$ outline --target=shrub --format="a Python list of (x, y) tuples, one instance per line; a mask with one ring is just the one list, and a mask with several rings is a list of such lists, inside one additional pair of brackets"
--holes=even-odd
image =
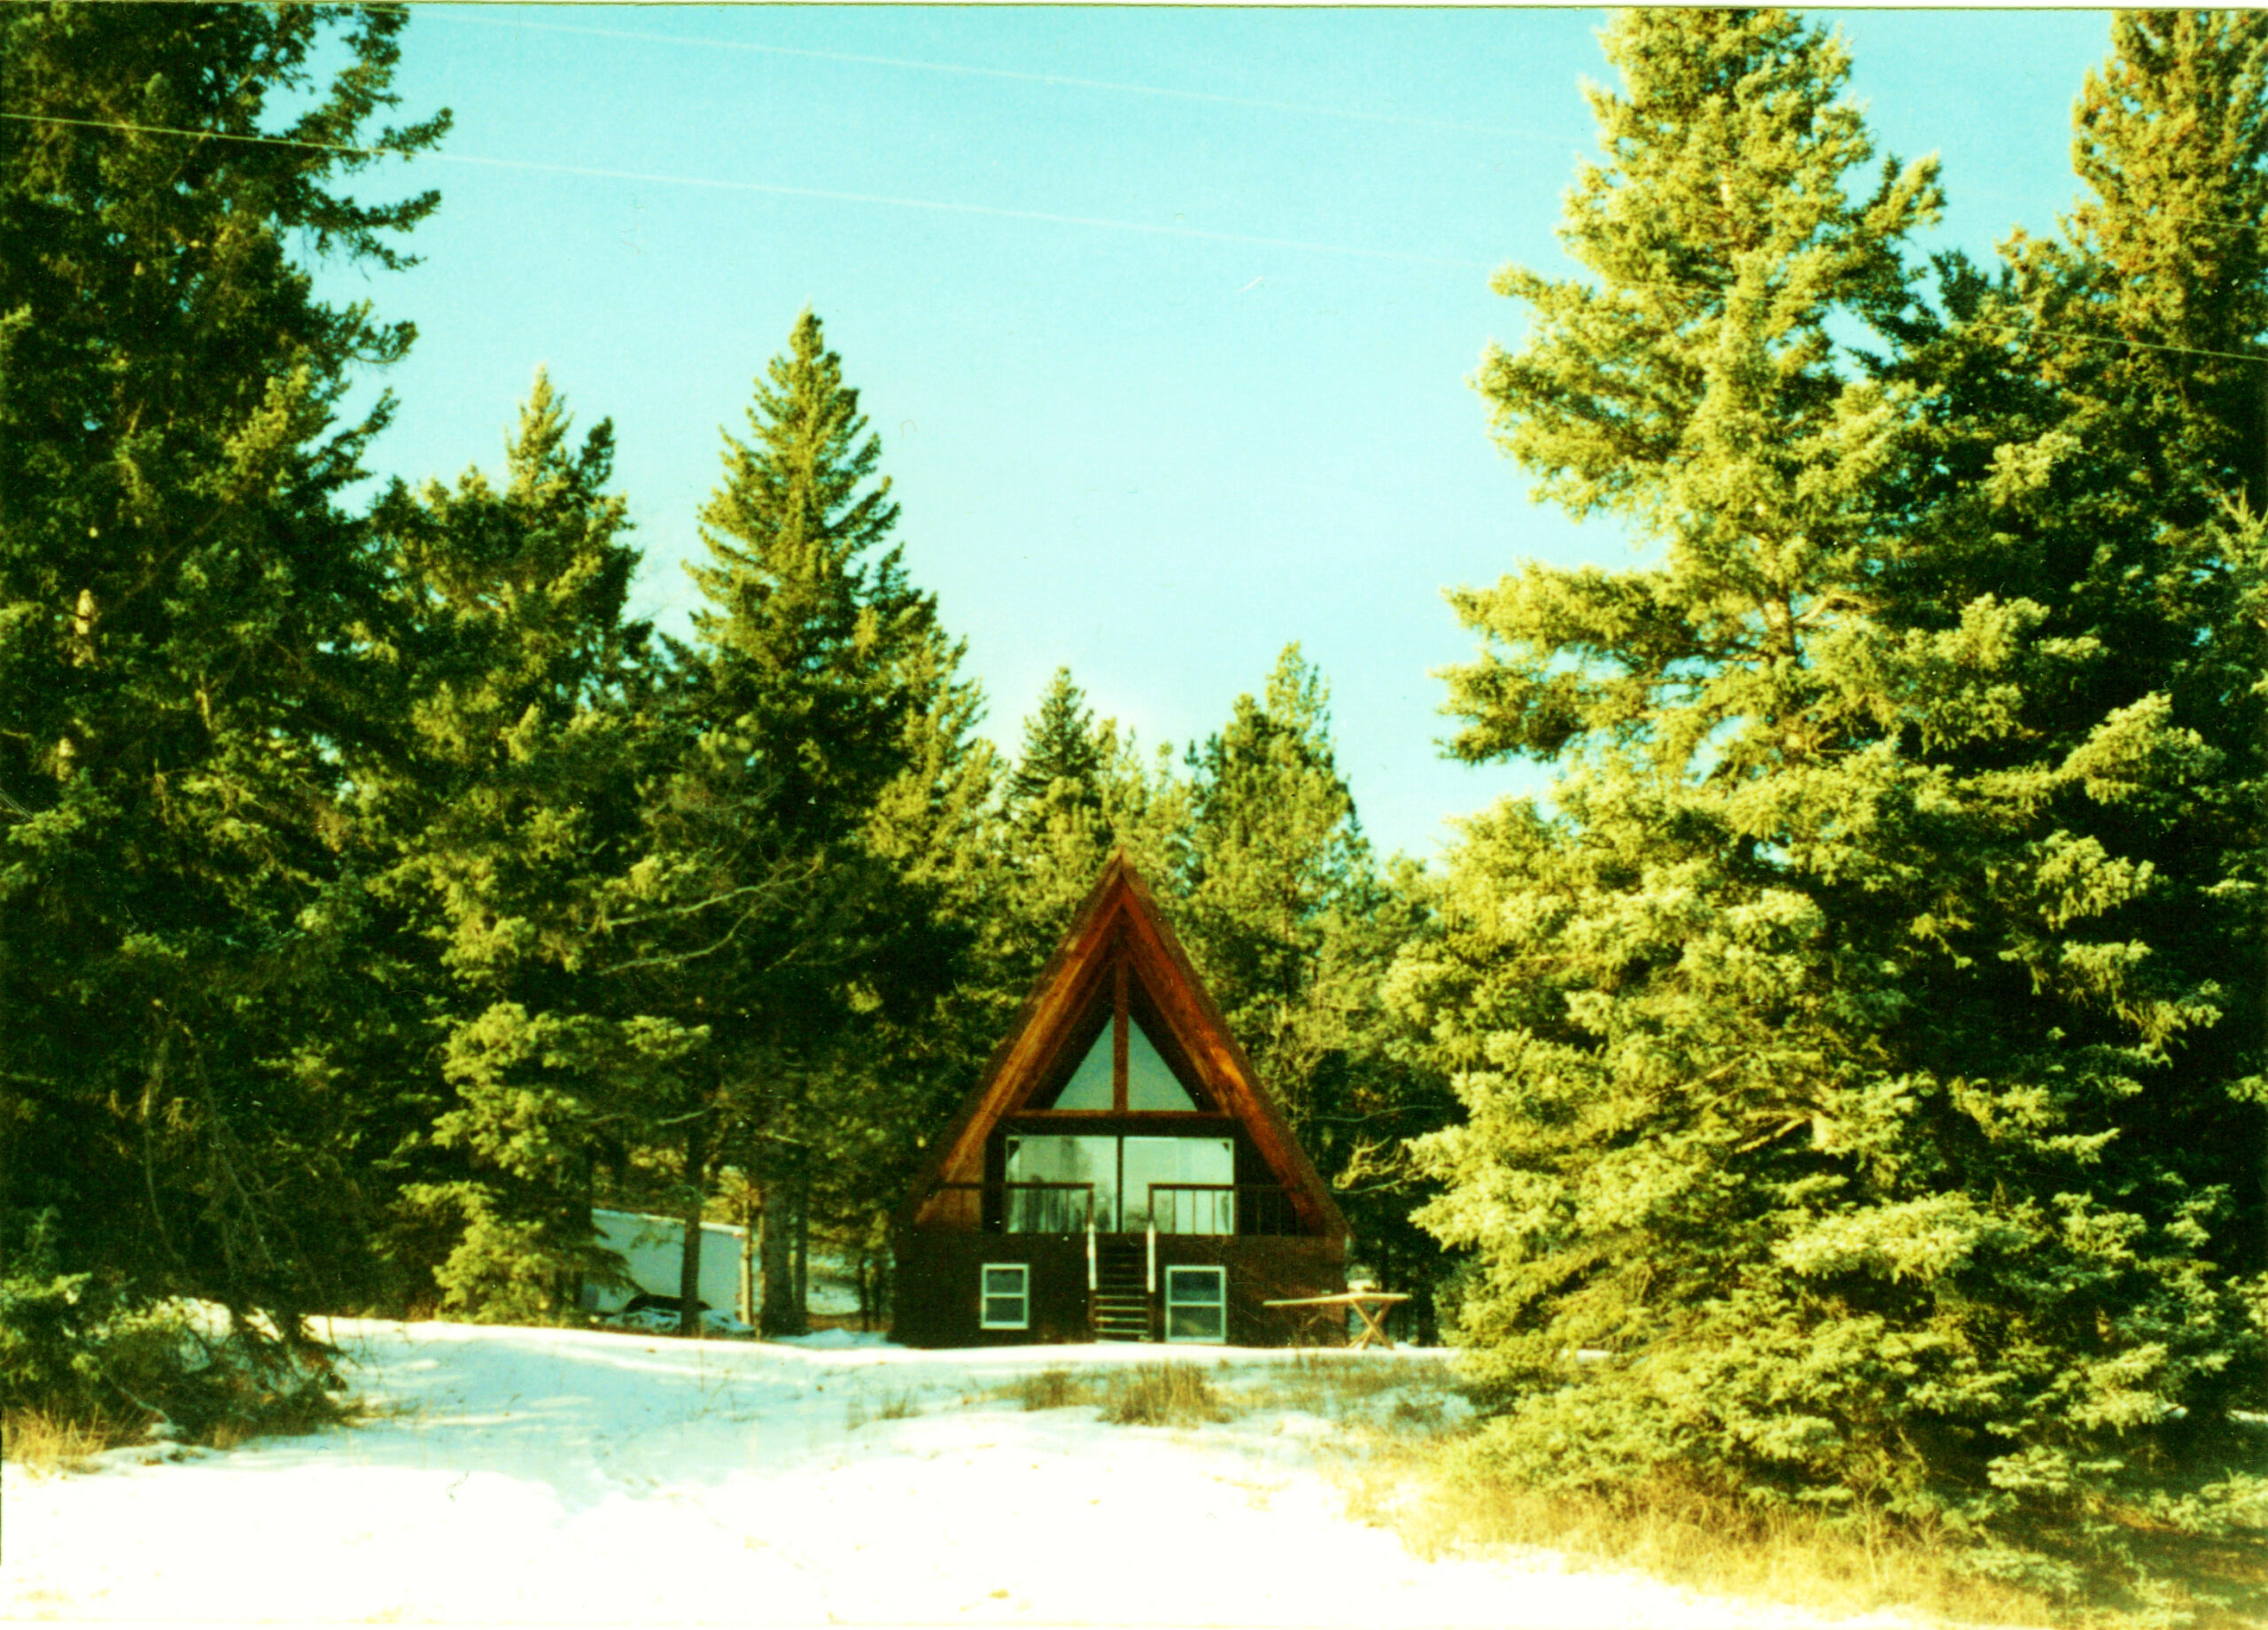
[(214, 1334), (200, 1310), (181, 1301), (154, 1301), (104, 1276), (58, 1271), (53, 1212), (34, 1218), (0, 1286), (0, 1412), (12, 1458), (65, 1467), (104, 1448), (152, 1437), (227, 1446), (256, 1434), (309, 1432), (347, 1417), (330, 1351), (314, 1343), (284, 1341), (246, 1320), (229, 1318), (224, 1333)]

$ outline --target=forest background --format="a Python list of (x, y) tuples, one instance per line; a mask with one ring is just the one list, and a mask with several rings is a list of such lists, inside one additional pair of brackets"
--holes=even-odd
[[(1938, 167), (1877, 153), (1836, 37), (1782, 13), (1635, 12), (1608, 26), (1598, 147), (1565, 200), (1569, 276), (1501, 272), (1529, 328), (1475, 377), (1503, 448), (1569, 515), (1613, 516), (1650, 551), (1629, 570), (1529, 564), (1452, 602), (1484, 648), (1448, 677), (1456, 757), (1549, 764), (1550, 793), (1474, 814), (1437, 865), (1373, 854), (1337, 762), (1324, 679), (1296, 648), (1184, 753), (1146, 747), (1058, 672), (1008, 754), (979, 735), (983, 695), (919, 570), (850, 369), (805, 310), (726, 437), (681, 632), (641, 619), (610, 424), (579, 430), (540, 375), (499, 470), (369, 490), (364, 470), (395, 407), (357, 384), (408, 353), (410, 325), (322, 294), (311, 264), (398, 269), (439, 195), (349, 190), (447, 137), (448, 114), (393, 108), (405, 12), (20, 6), (0, 19), (0, 1052), (8, 1268), (0, 1355), (11, 1409), (72, 1409), (135, 1431), (307, 1393), (309, 1315), (359, 1310), (573, 1320), (601, 1202), (750, 1220), (762, 1230), (765, 1328), (798, 1329), (811, 1242), (861, 1260), (881, 1302), (887, 1212), (1107, 853), (1130, 851), (1351, 1218), (1361, 1259), (1471, 1350), (1475, 1476), (1593, 1491), (1658, 1481), (1960, 1535), (1982, 1566), (2065, 1590), (2105, 1559), (2147, 1580), (2138, 1533), (2256, 1534), (2267, 1282), (2262, 526), (2268, 477), (2268, 26), (2247, 13), (2123, 17), (2078, 101), (2079, 205), (2050, 238), (2016, 234), (1989, 264), (1915, 246), (1944, 206)], [(226, 1307), (232, 1332), (183, 1371), (177, 1297)]]

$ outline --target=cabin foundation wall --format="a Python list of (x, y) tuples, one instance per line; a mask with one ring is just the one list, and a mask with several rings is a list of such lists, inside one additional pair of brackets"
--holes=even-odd
[[(903, 1346), (934, 1348), (1086, 1342), (1091, 1338), (1085, 1235), (994, 1234), (959, 1230), (915, 1230), (897, 1239), (892, 1337)], [(1152, 1300), (1152, 1337), (1160, 1339), (1165, 1269), (1173, 1266), (1222, 1266), (1226, 1271), (1228, 1345), (1243, 1347), (1340, 1346), (1346, 1341), (1344, 1308), (1267, 1308), (1270, 1300), (1344, 1293), (1347, 1288), (1344, 1242), (1318, 1237), (1160, 1236), (1157, 1242), (1158, 1280)], [(980, 1269), (987, 1264), (1021, 1264), (1029, 1268), (1029, 1323), (1021, 1331), (982, 1329), (979, 1309)], [(1146, 1237), (1130, 1234), (1115, 1238), (1140, 1241), (1147, 1253)]]

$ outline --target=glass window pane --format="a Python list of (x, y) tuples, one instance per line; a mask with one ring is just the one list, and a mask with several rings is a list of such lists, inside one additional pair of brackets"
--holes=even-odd
[(1166, 1332), (1169, 1339), (1196, 1341), (1225, 1340), (1225, 1271), (1218, 1267), (1169, 1268), (1167, 1275)]
[(1168, 1340), (1223, 1342), (1226, 1341), (1225, 1269), (1219, 1267), (1168, 1268), (1166, 1277), (1166, 1333)]
[(1223, 1341), (1225, 1338), (1224, 1309), (1217, 1307), (1181, 1307), (1169, 1308), (1166, 1318), (1168, 1340), (1204, 1341)]
[(1137, 1021), (1130, 1024), (1128, 1106), (1131, 1111), (1192, 1111), (1198, 1106)]
[(1220, 1306), (1224, 1300), (1224, 1269), (1202, 1266), (1199, 1268), (1169, 1268), (1168, 1272), (1168, 1300), (1177, 1305)]
[[(1206, 1137), (1128, 1137), (1125, 1142), (1123, 1174), (1128, 1230), (1140, 1230), (1153, 1219), (1161, 1232), (1191, 1236), (1235, 1233), (1234, 1147), (1230, 1138)], [(1170, 1188), (1153, 1193), (1153, 1184), (1201, 1185)]]
[(1029, 1266), (1021, 1264), (985, 1264), (981, 1267), (980, 1323), (983, 1328), (1021, 1329), (1029, 1327)]
[(1108, 1136), (1023, 1136), (1009, 1141), (1006, 1177), (1010, 1185), (1006, 1227), (1010, 1232), (1068, 1232), (1086, 1228), (1084, 1190), (1016, 1190), (1013, 1185), (1021, 1184), (1095, 1184), (1095, 1227), (1107, 1232), (1116, 1230), (1118, 1139)]
[(1055, 1100), (1053, 1107), (1064, 1110), (1112, 1110), (1115, 1106), (1113, 1071), (1113, 1027), (1106, 1023), (1072, 1076)]

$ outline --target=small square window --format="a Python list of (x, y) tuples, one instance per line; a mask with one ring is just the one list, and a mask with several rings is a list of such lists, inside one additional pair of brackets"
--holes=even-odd
[(990, 1330), (1021, 1330), (1029, 1328), (1029, 1265), (1021, 1264), (984, 1264), (981, 1269), (981, 1328)]
[(1169, 1267), (1166, 1270), (1165, 1300), (1166, 1339), (1170, 1342), (1223, 1344), (1226, 1339), (1225, 1268), (1211, 1267)]

